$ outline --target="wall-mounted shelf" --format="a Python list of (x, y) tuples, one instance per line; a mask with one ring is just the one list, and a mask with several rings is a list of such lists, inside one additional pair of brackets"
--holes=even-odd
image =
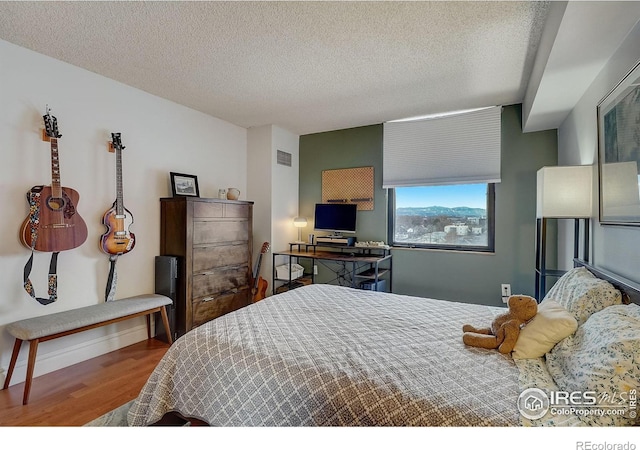
[(355, 198), (351, 199), (327, 199), (326, 202), (329, 203), (349, 203), (368, 202), (372, 202), (374, 198)]

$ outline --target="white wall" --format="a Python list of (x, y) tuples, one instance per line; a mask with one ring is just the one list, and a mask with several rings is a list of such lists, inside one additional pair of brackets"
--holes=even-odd
[[(612, 57), (558, 130), (559, 165), (593, 164), (596, 170), (598, 145), (596, 108), (601, 99), (624, 77), (640, 58), (640, 21), (632, 30), (623, 43)], [(640, 265), (640, 227), (603, 226), (598, 223), (598, 202), (597, 177), (594, 177), (594, 200), (592, 246), (592, 261), (597, 265), (615, 272), (635, 281), (640, 281), (637, 269)], [(572, 231), (566, 228), (560, 232), (559, 255), (559, 267), (568, 268), (573, 254)]]
[[(271, 218), (272, 196), (272, 170), (271, 145), (272, 127), (268, 125), (249, 129), (247, 149), (248, 156), (247, 167), (248, 178), (247, 183), (247, 193), (254, 202), (253, 215), (253, 244), (254, 266), (264, 241), (271, 243), (272, 231)], [(263, 255), (260, 273), (264, 279), (268, 281), (267, 295), (271, 288), (271, 275), (270, 253)]]
[[(159, 197), (171, 196), (169, 171), (191, 174), (198, 176), (201, 197), (216, 197), (218, 188), (237, 187), (242, 191), (241, 199), (246, 200), (247, 130), (87, 71), (0, 40), (0, 137), (3, 159), (0, 165), (0, 199), (4, 212), (0, 217), (0, 228), (5, 235), (0, 244), (0, 384), (5, 376), (14, 340), (3, 328), (12, 321), (99, 303), (103, 301), (109, 266), (107, 256), (98, 249), (99, 238), (106, 230), (100, 221), (115, 199), (115, 155), (106, 151), (111, 132), (122, 132), (124, 203), (136, 219), (131, 229), (137, 237), (135, 249), (118, 260), (117, 298), (153, 292), (154, 256), (159, 253)], [(62, 136), (59, 140), (62, 185), (76, 189), (81, 194), (77, 210), (88, 226), (88, 239), (81, 247), (61, 253), (58, 262), (58, 302), (43, 307), (30, 297), (22, 288), (22, 271), (30, 253), (18, 240), (18, 231), (28, 212), (25, 194), (34, 185), (51, 183), (49, 144), (41, 140), (42, 117), (47, 103), (57, 118)], [(36, 368), (36, 376), (147, 338), (143, 318), (129, 321), (40, 344)], [(46, 277), (50, 254), (37, 253), (31, 278), (39, 296), (46, 296)], [(22, 354), (11, 384), (23, 381), (26, 356)]]
[[(293, 226), (293, 219), (298, 216), (299, 206), (299, 137), (279, 127), (274, 126), (272, 137), (272, 165), (273, 169), (272, 198), (272, 208), (271, 221), (273, 229), (272, 243), (275, 251), (288, 249), (288, 243), (297, 240), (298, 229)], [(292, 154), (292, 163), (291, 167), (277, 164), (277, 149)]]
[[(258, 255), (263, 242), (270, 242), (271, 251), (288, 250), (288, 243), (297, 239), (297, 230), (293, 225), (293, 219), (298, 215), (299, 145), (299, 136), (275, 125), (267, 125), (248, 129), (248, 194), (255, 200), (254, 211), (254, 255)], [(272, 254), (264, 255), (261, 268), (261, 274), (269, 283), (267, 293), (272, 293)], [(284, 151), (292, 155), (292, 167), (277, 164), (277, 150)]]

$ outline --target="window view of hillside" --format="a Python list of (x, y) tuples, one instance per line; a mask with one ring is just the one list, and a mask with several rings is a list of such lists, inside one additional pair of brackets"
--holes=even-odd
[(487, 247), (489, 243), (490, 222), (488, 215), (488, 184), (475, 184), (473, 185), (429, 186), (401, 188), (395, 188), (394, 244), (433, 247)]

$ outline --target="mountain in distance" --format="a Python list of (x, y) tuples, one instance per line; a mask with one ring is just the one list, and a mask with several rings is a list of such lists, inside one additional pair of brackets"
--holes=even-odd
[(396, 215), (403, 216), (415, 216), (430, 217), (435, 216), (458, 217), (482, 217), (486, 216), (486, 209), (482, 208), (473, 208), (464, 206), (449, 208), (451, 207), (437, 206), (430, 206), (426, 207), (400, 207), (396, 209)]

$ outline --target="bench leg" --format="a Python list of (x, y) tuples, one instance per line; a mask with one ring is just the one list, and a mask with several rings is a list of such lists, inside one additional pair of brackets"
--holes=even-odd
[(145, 316), (146, 320), (147, 332), (148, 339), (150, 339), (152, 338), (151, 329), (151, 313)]
[(166, 308), (166, 306), (162, 306), (160, 311), (161, 313), (162, 318), (164, 327), (166, 331), (167, 339), (170, 345), (173, 343), (172, 338), (172, 333), (170, 327), (167, 313)]
[(13, 351), (11, 358), (10, 363), (7, 374), (4, 384), (3, 389), (8, 389), (10, 381), (17, 361), (18, 355), (20, 351), (22, 342), (24, 342), (20, 339), (16, 338), (15, 341)]
[(39, 339), (35, 339), (30, 341), (29, 353), (27, 369), (23, 399), (23, 405), (27, 405), (28, 401), (31, 387), (33, 376), (37, 350), (39, 342)]

